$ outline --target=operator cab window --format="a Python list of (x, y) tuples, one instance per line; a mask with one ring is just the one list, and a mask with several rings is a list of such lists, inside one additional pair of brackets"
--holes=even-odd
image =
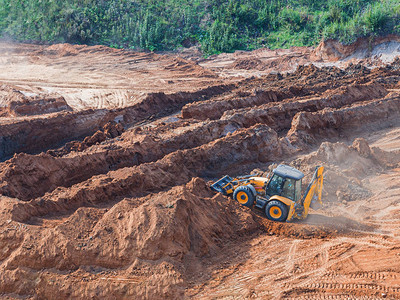
[(292, 200), (295, 200), (295, 181), (294, 179), (286, 178), (285, 182), (283, 186), (283, 190), (282, 195), (283, 196)]
[(301, 195), (301, 191), (302, 181), (301, 179), (295, 182), (295, 200), (296, 202), (300, 199)]
[(267, 196), (281, 195), (282, 193), (282, 187), (284, 182), (284, 178), (276, 174), (274, 174), (267, 188), (266, 193)]

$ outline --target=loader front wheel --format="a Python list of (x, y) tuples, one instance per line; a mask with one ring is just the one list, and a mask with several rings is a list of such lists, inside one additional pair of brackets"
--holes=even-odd
[(271, 200), (273, 201), (268, 202), (266, 206), (265, 207), (265, 213), (268, 219), (275, 221), (283, 222), (286, 221), (288, 214), (288, 208), (285, 204), (281, 202), (276, 200)]
[(255, 200), (255, 196), (254, 196), (252, 191), (251, 190), (248, 186), (241, 186), (237, 188), (236, 188), (233, 195), (233, 199), (239, 202), (241, 205), (249, 207), (253, 206)]

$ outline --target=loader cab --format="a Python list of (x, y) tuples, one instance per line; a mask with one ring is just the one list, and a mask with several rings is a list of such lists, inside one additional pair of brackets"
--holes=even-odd
[(265, 191), (268, 198), (272, 196), (277, 195), (296, 201), (301, 198), (301, 189), (302, 179), (304, 176), (304, 174), (298, 170), (292, 167), (285, 165), (280, 165), (273, 170), (273, 175), (267, 185)]

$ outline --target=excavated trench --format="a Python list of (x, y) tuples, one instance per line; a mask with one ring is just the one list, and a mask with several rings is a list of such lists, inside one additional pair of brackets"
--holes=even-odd
[[(373, 81), (365, 84), (357, 83), (332, 90), (325, 90), (320, 96), (314, 97), (293, 98), (287, 101), (270, 103), (259, 106), (226, 111), (220, 120), (202, 122), (178, 120), (169, 124), (160, 124), (154, 129), (136, 130), (123, 134), (118, 141), (106, 142), (81, 156), (80, 151), (57, 157), (47, 154), (35, 155), (21, 154), (4, 163), (0, 175), (2, 179), (0, 190), (3, 195), (18, 198), (25, 201), (40, 197), (60, 187), (70, 187), (100, 174), (106, 174), (110, 171), (142, 164), (156, 162), (171, 153), (185, 149), (193, 149), (219, 139), (241, 128), (248, 128), (257, 124), (265, 124), (279, 133), (286, 132), (292, 127), (288, 135), (290, 141), (297, 147), (299, 136), (310, 145), (316, 144), (323, 137), (330, 136), (323, 132), (315, 135), (315, 139), (311, 141), (306, 135), (305, 130), (312, 128), (325, 128), (329, 131), (332, 126), (334, 130), (345, 129), (355, 124), (348, 121), (356, 111), (359, 116), (364, 116), (370, 109), (369, 118), (362, 118), (364, 123), (394, 116), (399, 112), (396, 107), (397, 99), (377, 100), (378, 105), (373, 105), (376, 101), (349, 109), (344, 109), (348, 115), (345, 119), (336, 120), (337, 126), (333, 126), (330, 118), (323, 115), (311, 125), (307, 125), (304, 116), (315, 116), (310, 112), (324, 112), (327, 108), (339, 109), (372, 99), (381, 98), (389, 94), (383, 85)], [(203, 168), (197, 170), (209, 170), (207, 175), (215, 177), (215, 171), (210, 173), (211, 167)], [(218, 93), (227, 92), (225, 88), (217, 88)], [(171, 131), (175, 133), (164, 136), (163, 132)], [(289, 154), (294, 148), (284, 147)], [(199, 176), (206, 173), (196, 172), (193, 176)], [(176, 103), (174, 96), (173, 99), (163, 101)], [(153, 95), (145, 99), (153, 99), (149, 103), (155, 101)], [(181, 95), (179, 103), (186, 98)], [(298, 124), (299, 120), (303, 120), (304, 125)], [(235, 149), (227, 149), (229, 154)], [(318, 120), (326, 118), (325, 123)], [(304, 142), (301, 148), (306, 149)], [(29, 188), (35, 185), (35, 189)], [(276, 160), (272, 157), (270, 161)], [(377, 118), (372, 118), (376, 114)]]
[(142, 164), (136, 167), (124, 168), (101, 175), (95, 176), (85, 181), (68, 188), (60, 188), (40, 198), (24, 203), (18, 203), (13, 209), (13, 219), (20, 222), (25, 222), (33, 216), (41, 216), (49, 214), (55, 214), (66, 213), (76, 209), (81, 206), (94, 205), (105, 202), (114, 201), (123, 196), (137, 197), (146, 193), (158, 191), (177, 185), (184, 184), (193, 177), (209, 175), (209, 171), (213, 173), (217, 170), (223, 170), (239, 162), (243, 164), (250, 161), (259, 161), (264, 163), (274, 160), (280, 156), (282, 151), (282, 146), (275, 131), (264, 125), (257, 125), (248, 129), (239, 130), (230, 135), (196, 148), (176, 151), (155, 162)]
[[(191, 129), (163, 139), (162, 135), (151, 137), (151, 131), (142, 133), (136, 129), (133, 147), (124, 148), (90, 153), (84, 156), (54, 158), (48, 155), (40, 155), (39, 165), (43, 165), (43, 161), (54, 162), (55, 169), (40, 169), (34, 163), (36, 156), (18, 156), (11, 160), (9, 169), (16, 171), (15, 162), (32, 159), (32, 176), (27, 177), (22, 171), (16, 172), (3, 173), (4, 178), (8, 178), (2, 186), (2, 193), (11, 196), (26, 200), (35, 199), (15, 206), (13, 216), (15, 220), (27, 222), (32, 216), (67, 213), (81, 206), (92, 205), (116, 200), (126, 196), (133, 197), (144, 195), (152, 191), (159, 191), (177, 184), (185, 184), (189, 178), (200, 176), (215, 176), (237, 164), (245, 165), (248, 161), (265, 163), (279, 160), (284, 152), (286, 156), (297, 151), (317, 144), (329, 136), (332, 127), (337, 132), (351, 129), (362, 121), (364, 125), (398, 115), (398, 98), (368, 100), (387, 96), (387, 90), (381, 85), (374, 82), (364, 83), (325, 92), (322, 97), (301, 99), (295, 102), (285, 102), (244, 109), (233, 114), (225, 113), (222, 119), (203, 123), (192, 122)], [(306, 139), (301, 147), (294, 137), (305, 136), (304, 130), (320, 128), (313, 141)], [(276, 132), (291, 127), (288, 136), (293, 145), (287, 144), (287, 140), (280, 140)], [(24, 189), (24, 187), (44, 181), (44, 177), (47, 182), (44, 189)], [(89, 176), (69, 177), (84, 169)], [(119, 164), (114, 171), (109, 171), (111, 165), (116, 165), (117, 160)], [(324, 117), (330, 109), (335, 117)], [(58, 169), (65, 170), (61, 175), (56, 174)], [(61, 188), (63, 180), (68, 188)], [(310, 121), (305, 116), (315, 116)], [(258, 123), (266, 125), (253, 125)]]
[[(35, 117), (16, 124), (21, 132), (13, 142), (4, 142), (2, 157), (18, 152), (43, 139), (34, 152), (56, 147), (64, 138), (60, 124), (65, 121), (65, 130), (71, 133), (75, 129), (87, 138), (38, 155), (20, 153), (0, 165), (0, 193), (11, 198), (3, 197), (4, 231), (0, 233), (0, 291), (30, 296), (39, 293), (43, 298), (65, 297), (108, 297), (111, 290), (113, 297), (183, 298), (188, 284), (201, 285), (216, 278), (228, 278), (232, 272), (236, 276), (254, 248), (264, 241), (253, 241), (252, 236), (267, 236), (268, 246), (275, 244), (275, 237), (280, 236), (276, 258), (282, 250), (288, 258), (282, 269), (282, 276), (295, 275), (304, 267), (297, 263), (304, 253), (299, 250), (307, 239), (327, 242), (327, 250), (316, 247), (315, 257), (311, 257), (316, 276), (320, 277), (321, 265), (336, 255), (346, 264), (346, 257), (341, 257), (343, 248), (357, 255), (359, 244), (352, 245), (349, 238), (356, 237), (358, 243), (375, 244), (371, 237), (364, 239), (365, 232), (373, 232), (376, 227), (363, 225), (362, 221), (315, 214), (304, 222), (284, 223), (271, 222), (225, 197), (210, 190), (203, 178), (217, 177), (225, 172), (238, 174), (257, 165), (265, 173), (269, 164), (286, 161), (309, 175), (315, 164), (327, 164), (324, 194), (327, 204), (347, 193), (352, 195), (346, 201), (355, 201), (370, 194), (363, 181), (373, 172), (385, 170), (398, 161), (398, 157), (387, 164), (388, 156), (399, 155), (370, 148), (365, 140), (359, 139), (352, 144), (323, 142), (351, 139), (356, 127), (361, 132), (367, 128), (390, 126), (398, 117), (400, 110), (400, 97), (393, 92), (400, 80), (399, 70), (394, 66), (370, 70), (356, 64), (344, 70), (333, 68), (299, 67), (295, 73), (246, 79), (241, 84), (212, 87), (195, 93), (151, 94), (136, 105), (122, 109), (59, 113)], [(34, 135), (40, 126), (55, 125), (55, 139), (48, 139), (49, 130)], [(280, 262), (271, 256), (265, 261), (265, 252), (261, 252), (262, 267)], [(113, 121), (117, 118), (125, 125), (136, 125), (124, 131)], [(223, 264), (212, 259), (221, 259), (221, 248), (230, 260)], [(334, 244), (340, 234), (346, 242), (344, 246)], [(18, 132), (10, 124), (2, 123), (9, 132)], [(182, 115), (162, 118), (181, 109)], [(262, 278), (275, 278), (281, 274), (270, 274)], [(311, 148), (319, 150), (307, 155)], [(32, 126), (31, 132), (23, 126)]]
[(308, 145), (314, 144), (317, 140), (333, 138), (337, 139), (347, 131), (351, 130), (353, 134), (364, 131), (367, 127), (383, 128), (390, 125), (391, 122), (396, 122), (400, 113), (400, 97), (388, 98), (368, 101), (347, 107), (336, 109), (329, 108), (315, 112), (299, 112), (293, 119), (291, 128), (287, 136), (294, 146), (301, 144), (303, 149)]
[[(128, 132), (120, 137), (121, 143), (109, 143), (97, 146), (101, 149), (81, 155), (80, 152), (58, 158), (48, 154), (35, 155), (19, 154), (2, 164), (2, 171), (0, 175), (2, 182), (0, 189), (3, 195), (15, 197), (25, 201), (42, 195), (60, 186), (68, 187), (98, 174), (102, 174), (125, 167), (129, 167), (158, 160), (170, 153), (180, 150), (194, 148), (218, 139), (239, 128), (238, 124), (227, 121), (221, 120), (208, 123), (195, 124), (196, 126), (179, 134), (166, 138), (161, 138), (146, 131), (140, 131), (136, 133)], [(35, 185), (35, 189), (29, 188)]]
[(49, 149), (59, 147), (71, 140), (82, 139), (87, 136), (91, 135), (108, 123), (116, 120), (122, 122), (123, 125), (128, 127), (151, 117), (158, 117), (170, 114), (177, 111), (187, 103), (206, 99), (214, 95), (224, 93), (234, 88), (234, 85), (230, 84), (209, 87), (195, 92), (182, 92), (168, 95), (164, 93), (153, 93), (148, 95), (136, 104), (130, 107), (111, 110), (101, 109), (76, 112), (64, 112), (32, 117), (28, 119), (22, 117), (9, 119), (0, 123), (0, 132), (2, 133), (0, 143), (0, 162), (10, 158), (13, 154), (22, 152), (27, 153), (37, 153)]
[(341, 87), (337, 89), (328, 91), (320, 97), (304, 98), (306, 99), (299, 98), (294, 101), (283, 102), (276, 105), (268, 104), (257, 107), (250, 107), (245, 109), (228, 111), (223, 114), (222, 119), (229, 120), (242, 124), (246, 127), (258, 123), (266, 124), (277, 131), (288, 130), (291, 126), (292, 119), (298, 112), (315, 112), (329, 107), (334, 108), (338, 108), (358, 102), (383, 97), (388, 93), (382, 85), (373, 82), (363, 85), (356, 84), (348, 87)]
[[(319, 69), (313, 65), (307, 66), (299, 66), (296, 72), (286, 74), (286, 76), (270, 77), (270, 81), (254, 80), (253, 84), (248, 83), (249, 80), (243, 82), (243, 87), (237, 90), (234, 94), (214, 97), (209, 100), (185, 105), (182, 109), (182, 118), (193, 118), (201, 120), (221, 118), (226, 112), (240, 110), (248, 107), (259, 106), (273, 102), (290, 101), (297, 101), (299, 97), (317, 97), (328, 91), (354, 85), (362, 85), (372, 81), (379, 83), (387, 87), (394, 87), (398, 81), (398, 69), (389, 67), (377, 69), (372, 71), (360, 65), (353, 66), (343, 70), (333, 67)], [(387, 73), (382, 77), (382, 72)]]
[[(292, 119), (298, 112), (307, 111), (318, 111), (326, 107), (340, 107), (358, 102), (385, 96), (387, 92), (382, 85), (373, 82), (363, 85), (355, 85), (325, 92), (321, 97), (303, 99), (299, 98), (297, 102), (271, 103), (266, 105), (235, 111), (227, 111), (221, 120), (189, 124), (190, 129), (165, 138), (161, 134), (152, 135), (152, 131), (139, 132), (129, 139), (130, 133), (125, 134), (131, 143), (119, 142), (102, 146), (94, 152), (90, 152), (85, 155), (54, 157), (48, 154), (37, 156), (21, 154), (4, 163), (0, 176), (3, 180), (0, 186), (0, 190), (3, 195), (28, 200), (41, 196), (60, 186), (68, 187), (96, 175), (105, 173), (109, 171), (155, 161), (178, 150), (195, 148), (220, 138), (240, 128), (248, 128), (258, 123), (267, 125), (278, 132), (288, 131), (292, 123)], [(158, 133), (171, 130), (168, 125), (158, 128)], [(35, 185), (35, 189), (28, 188)]]

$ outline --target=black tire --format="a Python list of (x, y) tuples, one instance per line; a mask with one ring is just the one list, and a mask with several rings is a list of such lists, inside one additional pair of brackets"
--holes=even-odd
[(286, 221), (286, 220), (288, 216), (288, 206), (281, 202), (276, 200), (271, 200), (273, 201), (268, 202), (265, 207), (265, 213), (268, 219), (275, 221), (282, 222)]
[(236, 188), (233, 195), (233, 199), (239, 202), (240, 204), (244, 206), (251, 207), (253, 206), (255, 200), (255, 196), (251, 190), (250, 187), (246, 186), (241, 186), (237, 188)]

